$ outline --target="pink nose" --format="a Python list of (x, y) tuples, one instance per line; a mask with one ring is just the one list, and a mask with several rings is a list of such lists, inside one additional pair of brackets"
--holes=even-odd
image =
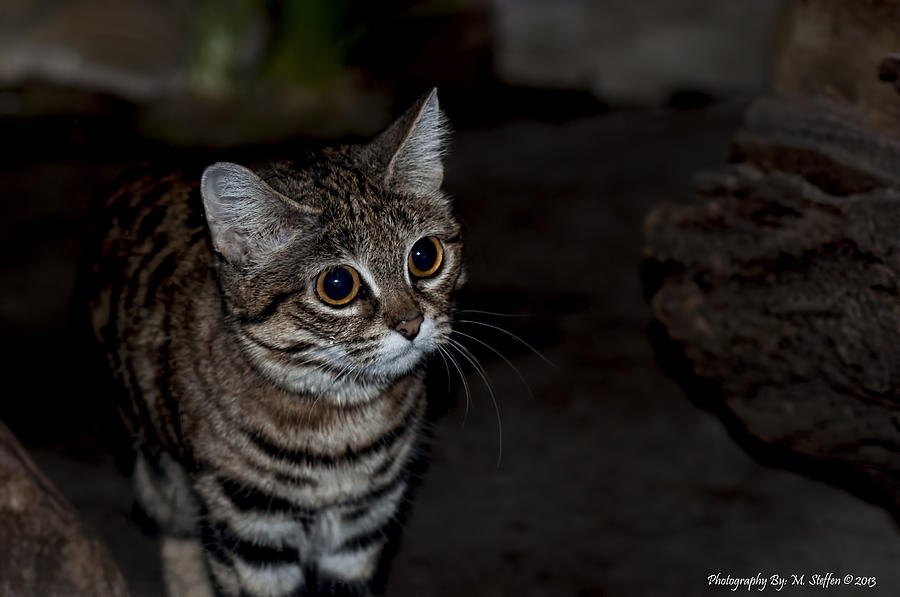
[(395, 331), (396, 331), (409, 340), (413, 340), (418, 334), (420, 326), (424, 319), (421, 313), (416, 313), (416, 314), (406, 319), (401, 319), (394, 327)]

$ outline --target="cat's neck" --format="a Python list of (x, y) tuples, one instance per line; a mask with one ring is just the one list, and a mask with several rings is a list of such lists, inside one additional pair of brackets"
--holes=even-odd
[(229, 340), (230, 350), (236, 357), (240, 358), (259, 379), (259, 383), (268, 383), (301, 400), (310, 400), (341, 407), (347, 407), (369, 403), (377, 400), (406, 379), (421, 378), (421, 372), (413, 372), (409, 375), (394, 380), (373, 378), (356, 374), (345, 370), (341, 371), (315, 364), (306, 364), (280, 361), (268, 353), (268, 349), (249, 341), (242, 335), (230, 329), (226, 334)]
[(273, 384), (287, 392), (339, 405), (353, 405), (371, 401), (375, 399), (390, 387), (391, 382), (358, 377), (352, 374), (337, 372), (332, 369), (325, 369), (318, 365), (305, 365), (279, 362), (265, 356), (264, 349), (242, 343), (238, 337), (237, 341), (243, 345), (240, 350), (244, 357), (257, 373)]

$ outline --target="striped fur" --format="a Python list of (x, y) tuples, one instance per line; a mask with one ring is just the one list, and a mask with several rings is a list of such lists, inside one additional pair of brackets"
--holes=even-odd
[[(210, 166), (201, 183), (178, 175), (161, 178), (145, 176), (122, 188), (105, 205), (109, 220), (94, 271), (97, 291), (91, 303), (95, 332), (128, 396), (119, 407), (139, 452), (134, 477), (137, 499), (164, 532), (162, 551), (168, 589), (171, 595), (226, 595), (378, 594), (384, 579), (385, 548), (398, 531), (398, 515), (410, 492), (412, 463), (419, 452), (425, 408), (423, 361), (450, 336), (450, 294), (462, 281), (460, 226), (440, 189), (444, 129), (433, 91), (369, 145), (340, 147), (249, 170), (228, 163)], [(313, 291), (316, 274), (339, 264), (351, 264), (361, 275), (363, 290), (355, 301), (339, 309), (324, 304)], [(406, 259), (413, 242), (428, 235), (442, 239), (445, 262), (434, 277), (416, 281), (407, 270)], [(424, 315), (418, 336), (410, 341), (395, 330), (395, 322), (413, 309)], [(413, 158), (425, 164), (419, 172)]]

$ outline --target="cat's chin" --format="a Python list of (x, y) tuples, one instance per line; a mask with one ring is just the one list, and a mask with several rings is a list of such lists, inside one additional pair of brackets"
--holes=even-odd
[(388, 380), (395, 380), (408, 374), (424, 361), (425, 353), (416, 347), (410, 346), (406, 353), (377, 364), (370, 369), (370, 373), (373, 377)]

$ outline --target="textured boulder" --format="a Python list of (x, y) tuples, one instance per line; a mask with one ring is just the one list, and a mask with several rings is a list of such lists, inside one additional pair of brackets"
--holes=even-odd
[(126, 597), (128, 593), (123, 576), (103, 545), (80, 520), (72, 507), (39, 471), (9, 429), (0, 422), (0, 596), (31, 597)]
[[(799, 120), (796, 101), (763, 100), (749, 111), (747, 127), (735, 137), (733, 165), (698, 177), (695, 186), (700, 202), (656, 208), (646, 219), (646, 277), (655, 315), (684, 352), (693, 374), (714, 382), (705, 389), (707, 405), (732, 417), (758, 442), (813, 461), (787, 461), (807, 472), (818, 472), (900, 512), (900, 311), (897, 294), (900, 271), (900, 198), (894, 177), (900, 170), (900, 144), (877, 137), (877, 147), (868, 147), (851, 122), (837, 126), (839, 111), (816, 104), (817, 115), (829, 114), (833, 145), (815, 136), (815, 123)], [(793, 139), (783, 130), (764, 132), (766, 118), (780, 114), (793, 125), (807, 127)], [(879, 161), (896, 160), (897, 169), (891, 170)]]
[(662, 360), (681, 378), (697, 401), (720, 415), (754, 455), (768, 462), (827, 479), (884, 506), (900, 519), (900, 140), (900, 100), (893, 85), (900, 65), (893, 57), (900, 46), (895, 17), (900, 17), (900, 2), (861, 2), (848, 9), (846, 2), (790, 2), (784, 19), (785, 39), (776, 62), (772, 96), (757, 101), (749, 108), (743, 127), (734, 135), (728, 166), (696, 176), (694, 202), (657, 207), (645, 219), (645, 284), (652, 308), (666, 339), (658, 343)]

